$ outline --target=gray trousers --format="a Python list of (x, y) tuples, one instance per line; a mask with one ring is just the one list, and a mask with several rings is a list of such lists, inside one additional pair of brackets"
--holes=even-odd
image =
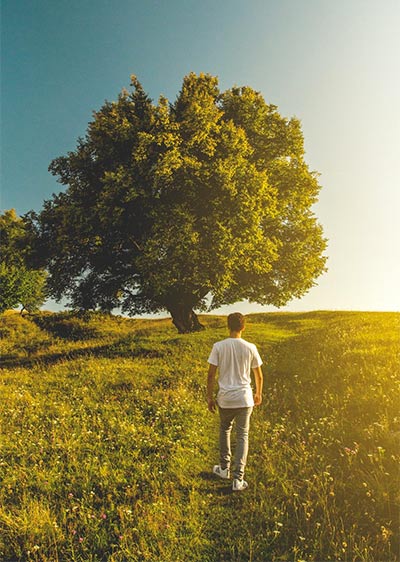
[(230, 438), (234, 420), (236, 423), (236, 437), (235, 460), (234, 478), (243, 479), (244, 471), (246, 463), (248, 451), (248, 438), (251, 414), (252, 414), (253, 407), (233, 408), (228, 409), (219, 407), (220, 423), (220, 434), (219, 438), (220, 452), (220, 465), (222, 469), (229, 468), (231, 460), (231, 447)]

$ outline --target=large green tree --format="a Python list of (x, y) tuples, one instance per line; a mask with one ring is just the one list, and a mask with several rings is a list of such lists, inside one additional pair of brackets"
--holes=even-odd
[(50, 275), (49, 287), (56, 300), (67, 294), (72, 306), (85, 309), (96, 308), (110, 310), (120, 305), (128, 315), (168, 310), (180, 333), (201, 328), (194, 310), (210, 309), (243, 300), (279, 306), (307, 292), (324, 269), (325, 239), (311, 208), (319, 192), (317, 174), (309, 170), (304, 159), (303, 138), (299, 121), (282, 117), (275, 106), (267, 104), (261, 94), (248, 87), (234, 88), (220, 93), (217, 79), (209, 75), (191, 73), (184, 78), (182, 88), (174, 104), (162, 97), (154, 105), (136, 78), (132, 76), (131, 91), (123, 91), (115, 102), (108, 102), (93, 116), (84, 139), (79, 139), (76, 150), (54, 160), (49, 169), (67, 189), (47, 201), (39, 214), (30, 213), (31, 225), (36, 229), (37, 255), (42, 257)]
[(40, 307), (44, 302), (46, 294), (45, 290), (46, 272), (41, 269), (31, 269), (27, 263), (29, 250), (29, 235), (24, 220), (18, 217), (14, 209), (10, 209), (0, 215), (0, 254), (1, 258), (0, 267), (0, 312), (21, 306), (23, 310), (33, 311)]

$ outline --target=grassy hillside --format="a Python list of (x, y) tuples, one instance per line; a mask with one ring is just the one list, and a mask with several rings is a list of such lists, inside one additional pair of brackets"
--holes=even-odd
[(399, 314), (383, 313), (319, 312), (304, 314), (262, 314), (249, 317), (245, 338), (256, 343), (264, 360), (265, 387), (264, 404), (253, 413), (247, 478), (250, 489), (240, 494), (232, 494), (228, 483), (214, 479), (209, 471), (217, 460), (217, 417), (206, 410), (204, 389), (208, 354), (213, 342), (226, 336), (225, 317), (203, 317), (207, 330), (198, 334), (178, 335), (168, 320), (132, 320), (94, 315), (79, 318), (66, 314), (43, 314), (24, 319), (15, 313), (1, 317), (2, 367), (0, 372), (1, 428), (0, 473), (0, 559), (47, 561), (255, 562), (270, 561), (393, 561), (398, 559), (399, 483)]

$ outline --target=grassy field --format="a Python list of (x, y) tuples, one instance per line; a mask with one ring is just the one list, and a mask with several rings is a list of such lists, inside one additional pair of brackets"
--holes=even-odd
[(264, 361), (265, 388), (263, 405), (253, 413), (247, 476), (249, 490), (233, 495), (228, 484), (213, 478), (209, 471), (217, 460), (217, 417), (207, 411), (205, 401), (206, 360), (213, 342), (226, 336), (225, 317), (204, 317), (205, 332), (179, 336), (168, 320), (131, 320), (94, 314), (79, 318), (68, 314), (43, 314), (22, 318), (18, 313), (1, 316), (2, 368), (0, 372), (1, 428), (0, 471), (0, 560), (38, 561), (187, 562), (349, 561), (384, 562), (399, 560), (399, 340), (400, 314), (391, 313), (316, 312), (304, 314), (264, 314), (249, 316), (245, 338), (256, 343)]

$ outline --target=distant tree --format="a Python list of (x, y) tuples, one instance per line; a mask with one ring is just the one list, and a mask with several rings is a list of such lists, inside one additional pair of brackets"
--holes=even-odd
[(45, 299), (45, 288), (46, 274), (44, 270), (30, 269), (27, 263), (27, 259), (29, 250), (27, 230), (24, 221), (16, 215), (15, 210), (11, 209), (0, 215), (0, 254), (1, 258), (0, 267), (0, 314), (6, 310), (22, 306), (22, 310), (33, 311), (40, 307)]
[(280, 306), (308, 291), (325, 268), (325, 240), (311, 208), (319, 192), (317, 174), (309, 171), (304, 159), (303, 140), (299, 120), (280, 117), (276, 106), (267, 104), (261, 94), (248, 87), (219, 92), (217, 79), (209, 75), (191, 73), (184, 78), (182, 89), (172, 105), (163, 96), (155, 106), (136, 78), (132, 76), (132, 92), (123, 91), (116, 102), (107, 102), (94, 116), (84, 139), (79, 139), (76, 150), (54, 160), (49, 169), (67, 189), (46, 202), (40, 214), (30, 213), (29, 220), (36, 233), (38, 258), (43, 258), (50, 275), (49, 286), (54, 298), (68, 296), (72, 307), (109, 310), (117, 306), (130, 315), (168, 310), (180, 333), (201, 329), (195, 310), (211, 309), (245, 299), (255, 302)]

